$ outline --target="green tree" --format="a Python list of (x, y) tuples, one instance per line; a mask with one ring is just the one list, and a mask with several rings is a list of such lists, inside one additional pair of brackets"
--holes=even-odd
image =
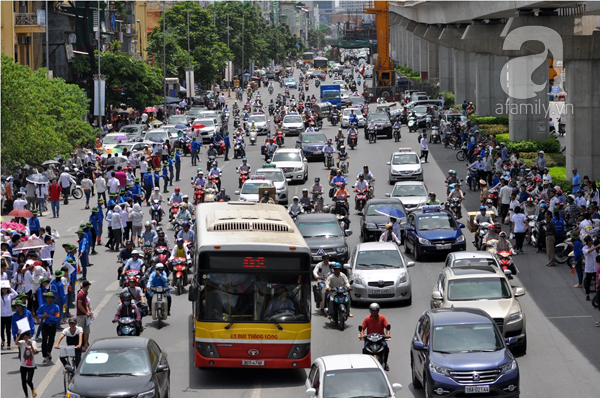
[(224, 43), (220, 41), (215, 29), (211, 15), (196, 3), (188, 1), (186, 2), (178, 2), (165, 12), (166, 34), (163, 36), (163, 18), (159, 18), (159, 24), (149, 36), (148, 45), (149, 56), (154, 59), (155, 65), (162, 69), (163, 65), (163, 37), (164, 37), (165, 46), (167, 77), (177, 77), (182, 80), (185, 78), (185, 71), (188, 67), (187, 14), (189, 10), (190, 63), (195, 75), (195, 80), (205, 84), (215, 80), (220, 72), (225, 68), (226, 61), (231, 58), (231, 54)]
[(323, 48), (325, 45), (325, 35), (323, 31), (317, 30), (311, 28), (311, 29), (308, 30), (308, 43), (309, 47), (319, 49)]
[(47, 70), (41, 69), (34, 72), (28, 67), (15, 63), (14, 59), (2, 54), (1, 59), (1, 109), (2, 117), (0, 126), (2, 131), (2, 141), (1, 154), (3, 167), (8, 167), (27, 164), (36, 165), (59, 154), (67, 155), (76, 147), (82, 144), (92, 144), (94, 139), (93, 129), (85, 120), (89, 102), (83, 89), (73, 84), (68, 84), (60, 78), (47, 79)]
[[(142, 109), (147, 106), (161, 102), (163, 82), (162, 70), (151, 66), (141, 61), (120, 52), (119, 41), (114, 41), (109, 51), (103, 52), (101, 56), (102, 73), (106, 79), (106, 105), (119, 109), (123, 103), (135, 109)], [(90, 68), (89, 59), (85, 57), (76, 57), (73, 66), (75, 71), (82, 76), (88, 75)]]

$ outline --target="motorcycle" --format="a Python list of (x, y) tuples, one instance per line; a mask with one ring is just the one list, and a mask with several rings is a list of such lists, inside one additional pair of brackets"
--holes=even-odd
[[(364, 341), (366, 341), (365, 347), (365, 351), (370, 355), (377, 359), (379, 363), (383, 366), (385, 366), (384, 359), (385, 346), (383, 343), (386, 341), (386, 337), (384, 335), (376, 333), (372, 333), (364, 336)], [(358, 326), (359, 332), (364, 331), (361, 325)]]
[(197, 205), (204, 202), (204, 197), (205, 193), (204, 188), (202, 185), (195, 185), (194, 188), (194, 204)]
[(456, 219), (458, 219), (462, 218), (462, 212), (461, 199), (459, 198), (451, 198), (447, 204), (447, 205), (449, 209), (454, 215)]
[(191, 152), (191, 145), (189, 141), (189, 139), (184, 139), (183, 137), (178, 140), (178, 147), (182, 149), (183, 156), (189, 155)]
[(173, 275), (173, 285), (177, 291), (177, 295), (181, 295), (185, 286), (188, 284), (187, 271), (187, 259), (184, 257), (177, 257), (172, 260), (171, 264)]
[(315, 86), (317, 89), (320, 85), (320, 80), (315, 80)]
[(433, 126), (431, 129), (431, 133), (429, 138), (429, 142), (434, 144), (441, 143), (441, 138), (438, 127), (437, 126)]
[(474, 169), (469, 169), (469, 173), (467, 176), (467, 183), (469, 187), (470, 190), (478, 190), (479, 186), (479, 174), (478, 170)]
[(154, 249), (152, 262), (153, 264), (160, 263), (166, 264), (170, 255), (170, 252), (167, 247), (163, 246), (159, 246)]
[(349, 137), (349, 145), (352, 150), (357, 146), (357, 135), (355, 134), (351, 134)]
[(274, 90), (273, 86), (271, 84), (268, 88), (269, 95), (272, 95)]
[(276, 142), (279, 147), (283, 146), (284, 144), (284, 136), (283, 131), (279, 130), (276, 133)]
[(488, 198), (491, 200), (494, 207), (497, 207), (498, 201), (498, 190), (494, 188), (489, 189), (489, 193)]
[(324, 156), (324, 164), (327, 169), (331, 169), (334, 165), (333, 154), (332, 152), (326, 152)]
[(157, 223), (157, 224), (161, 224), (162, 218), (163, 210), (159, 199), (155, 199), (152, 204), (150, 210), (151, 219)]
[(251, 145), (255, 145), (257, 140), (257, 131), (254, 129), (252, 129), (249, 134), (249, 140)]
[(537, 224), (537, 219), (535, 215), (530, 215), (526, 218), (528, 218), (528, 228), (526, 238), (531, 245), (535, 247), (537, 247), (538, 238), (539, 234), (539, 228)]
[(138, 330), (135, 325), (136, 321), (133, 317), (120, 317), (117, 322), (118, 324), (116, 330), (118, 336), (139, 336)]
[(326, 311), (333, 321), (337, 326), (340, 331), (344, 330), (345, 323), (348, 318), (349, 314), (349, 289), (345, 286), (339, 286), (331, 289), (327, 296), (327, 302), (331, 301), (330, 297), (332, 297), (333, 305), (331, 305), (332, 312), (333, 313), (329, 314), (329, 307)]
[(162, 329), (162, 322), (167, 319), (168, 315), (167, 306), (167, 302), (165, 299), (167, 289), (163, 287), (159, 286), (154, 288), (148, 288), (153, 291), (154, 291), (154, 295), (152, 305), (152, 319), (158, 321), (158, 329)]
[(271, 116), (273, 116), (275, 110), (273, 105), (271, 104), (270, 104), (268, 109), (270, 117)]
[(368, 131), (368, 139), (369, 143), (376, 143), (377, 138), (375, 129), (373, 128), (369, 128)]
[(338, 215), (345, 216), (347, 215), (347, 200), (344, 198), (336, 198), (335, 201), (335, 205), (331, 212)]
[(483, 239), (492, 225), (490, 223), (484, 222), (479, 224), (478, 232), (476, 233), (474, 242), (473, 242), (476, 248), (476, 250), (484, 250), (483, 243), (482, 245)]
[(121, 273), (119, 280), (119, 285), (122, 289), (123, 288), (127, 285), (127, 279), (132, 276), (140, 278), (140, 271), (134, 270), (128, 270)]
[(395, 141), (395, 142), (399, 142), (400, 138), (401, 138), (400, 127), (395, 126), (393, 129), (393, 137)]
[(356, 194), (357, 208), (358, 213), (361, 214), (363, 210), (367, 200), (368, 193), (367, 189), (362, 188), (364, 189), (358, 189)]
[(342, 137), (340, 138), (336, 138), (336, 146), (338, 153), (340, 150), (341, 146), (345, 145), (344, 144), (344, 138)]
[(240, 158), (244, 157), (243, 156), (242, 144), (240, 142), (236, 142), (234, 145), (234, 159)]
[(467, 158), (467, 151), (468, 153), (467, 147), (467, 143), (465, 142), (464, 141), (456, 154), (457, 160), (461, 161), (465, 161)]
[(513, 276), (517, 274), (518, 270), (512, 259), (512, 254), (509, 250), (498, 251), (497, 255), (501, 268), (506, 275), (508, 279), (513, 279)]
[(334, 113), (331, 117), (331, 122), (332, 126), (336, 126), (338, 122), (338, 117), (337, 113)]
[(213, 202), (216, 200), (216, 196), (218, 192), (215, 185), (211, 183), (209, 187), (208, 185), (205, 190), (204, 198), (204, 202), (206, 203)]
[(302, 213), (301, 212), (300, 210), (293, 210), (295, 211), (289, 210), (288, 212), (290, 216), (293, 220), (295, 223), (298, 215)]
[(345, 175), (348, 173), (348, 165), (346, 159), (344, 158), (345, 159), (341, 159), (339, 163), (339, 168), (344, 176)]
[[(555, 248), (555, 258), (557, 263), (563, 264), (567, 262), (569, 253), (573, 251), (574, 245), (573, 240), (569, 237), (562, 242), (556, 245)], [(570, 236), (570, 233), (565, 235)]]
[(225, 151), (226, 147), (225, 146), (224, 140), (221, 140), (214, 146), (219, 148), (217, 148), (218, 152), (218, 155), (223, 155)]
[(409, 129), (409, 132), (417, 132), (418, 128), (418, 126), (417, 119), (414, 117), (409, 117), (407, 125)]
[(313, 192), (312, 197), (312, 201), (314, 204), (314, 212), (318, 213), (322, 213), (323, 209), (323, 199), (322, 192)]
[(176, 202), (174, 202), (170, 204), (169, 216), (169, 220), (171, 220), (172, 221), (177, 215), (180, 209), (180, 203)]
[(207, 165), (206, 163), (207, 169), (207, 170), (211, 170), (215, 164), (216, 160), (215, 156), (209, 156), (207, 160)]
[(237, 129), (240, 125), (240, 117), (236, 115), (234, 119), (234, 128)]

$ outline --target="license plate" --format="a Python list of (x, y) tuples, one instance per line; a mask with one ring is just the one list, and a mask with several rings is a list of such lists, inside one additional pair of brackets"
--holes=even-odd
[(264, 366), (264, 360), (242, 360), (242, 365), (245, 366)]
[(451, 244), (444, 244), (442, 245), (436, 245), (436, 249), (439, 250), (446, 250), (451, 249)]
[(465, 389), (465, 393), (488, 393), (490, 392), (489, 387), (489, 385), (483, 385), (479, 386), (466, 386)]
[(319, 150), (314, 151), (313, 153), (317, 154), (321, 154), (323, 152)]
[(315, 261), (320, 261), (322, 260), (322, 256), (312, 256), (312, 260)]
[(379, 289), (373, 292), (376, 294), (390, 294), (392, 293), (392, 289)]

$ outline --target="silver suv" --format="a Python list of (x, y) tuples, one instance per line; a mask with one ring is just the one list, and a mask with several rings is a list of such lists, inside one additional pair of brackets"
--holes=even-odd
[(282, 130), (286, 136), (296, 136), (304, 131), (304, 123), (301, 116), (297, 114), (288, 114), (283, 118), (282, 125)]

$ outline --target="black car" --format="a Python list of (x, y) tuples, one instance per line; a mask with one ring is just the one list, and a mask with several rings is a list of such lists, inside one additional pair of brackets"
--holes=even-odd
[[(378, 240), (386, 225), (391, 219), (387, 216), (381, 214), (375, 211), (382, 207), (392, 207), (399, 210), (406, 215), (407, 213), (401, 201), (396, 198), (385, 198), (383, 199), (372, 199), (367, 202), (360, 220), (361, 235), (360, 235), (362, 242), (376, 241)], [(400, 219), (401, 228), (403, 231), (406, 220), (406, 217)]]
[(340, 224), (334, 214), (328, 213), (314, 213), (310, 214), (302, 214), (298, 215), (296, 222), (301, 233), (311, 250), (312, 261), (315, 263), (321, 261), (323, 255), (328, 253), (330, 261), (344, 263), (348, 262), (348, 246), (346, 241), (346, 237), (352, 234), (351, 230), (342, 231)]
[(303, 152), (307, 160), (314, 159), (314, 158), (323, 159), (323, 148), (327, 143), (327, 138), (324, 133), (320, 132), (302, 132), (299, 136), (296, 142), (296, 148), (302, 149)]
[(83, 357), (71, 383), (68, 387), (67, 396), (73, 398), (119, 397), (156, 398), (164, 398), (170, 396), (170, 370), (166, 355), (154, 340), (141, 337), (115, 337), (96, 340), (88, 349)]
[(393, 130), (393, 125), (387, 112), (374, 112), (367, 115), (365, 126), (365, 139), (369, 140), (368, 139), (368, 127), (371, 121), (373, 121), (375, 125), (377, 135), (384, 135), (391, 140), (392, 136)]

